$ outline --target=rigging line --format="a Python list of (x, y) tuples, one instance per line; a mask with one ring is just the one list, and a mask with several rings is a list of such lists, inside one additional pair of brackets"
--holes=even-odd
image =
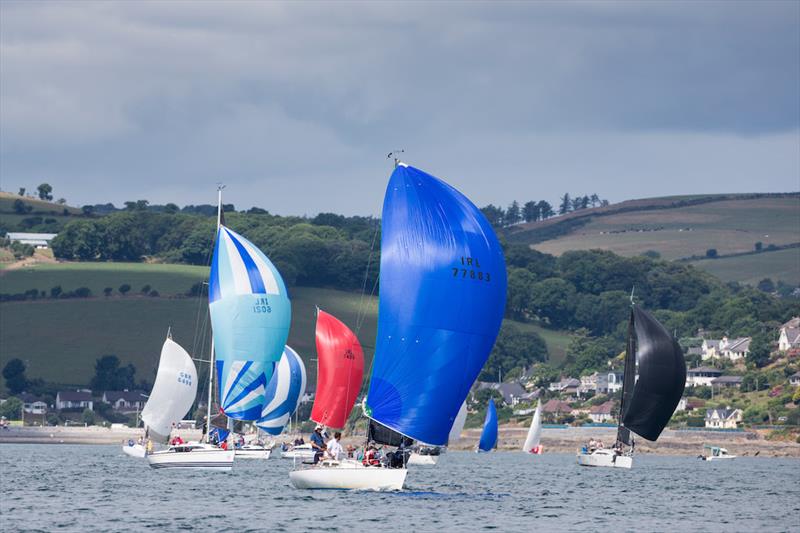
[(356, 334), (357, 336), (360, 329), (359, 323), (364, 321), (361, 317), (363, 311), (365, 315), (364, 306), (364, 297), (373, 255), (378, 231), (380, 226), (377, 220), (374, 220), (375, 229), (373, 233), (373, 236), (365, 272), (359, 303), (356, 319)]

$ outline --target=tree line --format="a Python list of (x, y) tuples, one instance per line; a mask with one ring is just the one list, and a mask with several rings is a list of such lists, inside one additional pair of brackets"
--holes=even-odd
[(560, 198), (560, 203), (557, 210), (546, 200), (535, 201), (531, 200), (521, 204), (515, 200), (505, 209), (491, 204), (481, 208), (482, 213), (493, 226), (501, 228), (511, 226), (523, 222), (533, 222), (547, 219), (557, 215), (562, 215), (591, 207), (605, 206), (609, 205), (608, 200), (602, 199), (596, 194), (571, 197), (568, 192)]

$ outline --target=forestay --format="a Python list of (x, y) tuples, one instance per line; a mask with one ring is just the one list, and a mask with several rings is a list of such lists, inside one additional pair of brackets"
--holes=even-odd
[(265, 389), (272, 376), (274, 367), (280, 358), (288, 336), (291, 316), (291, 305), (285, 285), (278, 271), (266, 256), (248, 240), (221, 224), (217, 234), (212, 262), (209, 285), (209, 302), (215, 346), (216, 364), (222, 410), (230, 419), (255, 420), (260, 418), (265, 404)]
[(265, 391), (265, 405), (260, 418), (256, 423), (257, 427), (272, 435), (280, 434), (296, 409), (300, 400), (305, 392), (307, 379), (305, 367), (301, 358), (292, 348), (286, 346), (282, 357)]
[(459, 410), (493, 346), (502, 321), (506, 292), (506, 271), (502, 250), (493, 229), (478, 208), (457, 190), (437, 178), (417, 169), (400, 164), (394, 171), (388, 185), (383, 207), (378, 330), (373, 370), (365, 409), (367, 416), (400, 433), (429, 445), (445, 445)]
[(195, 400), (197, 389), (197, 370), (189, 354), (178, 344), (168, 337), (162, 347), (156, 378), (151, 393), (143, 410), (141, 416), (143, 422), (155, 440), (166, 440), (175, 424), (181, 421), (191, 407)]

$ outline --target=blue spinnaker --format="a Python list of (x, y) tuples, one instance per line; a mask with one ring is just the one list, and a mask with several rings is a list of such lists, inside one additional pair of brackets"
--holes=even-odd
[(271, 435), (279, 435), (295, 411), (301, 398), (305, 392), (306, 384), (306, 372), (304, 364), (299, 355), (287, 345), (265, 392), (265, 405), (260, 418), (256, 422), (256, 426)]
[(291, 316), (291, 304), (282, 278), (270, 260), (251, 242), (224, 226), (219, 226), (212, 261), (209, 285), (209, 304), (215, 344), (216, 363), (221, 408), (229, 418), (243, 420), (258, 420), (265, 404), (265, 389), (282, 354), (288, 335)]
[(382, 219), (379, 316), (376, 349), (366, 407), (367, 415), (397, 432), (427, 444), (446, 445), (449, 431), (468, 392), (487, 359), (498, 334), (504, 310), (506, 293), (506, 271), (502, 250), (493, 229), (478, 208), (459, 192), (434, 176), (401, 164), (393, 171), (385, 196)]
[(479, 451), (484, 452), (489, 452), (496, 446), (498, 434), (498, 423), (497, 414), (494, 401), (491, 397), (488, 404), (487, 411), (481, 436), (479, 443)]

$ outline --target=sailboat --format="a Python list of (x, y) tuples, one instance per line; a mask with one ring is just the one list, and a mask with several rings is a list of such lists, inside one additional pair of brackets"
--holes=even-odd
[[(498, 334), (504, 310), (506, 290), (506, 272), (502, 249), (492, 228), (479, 209), (457, 190), (430, 174), (397, 161), (386, 191), (382, 214), (379, 310), (377, 341), (368, 393), (363, 406), (365, 415), (369, 418), (370, 434), (376, 444), (399, 445), (411, 440), (430, 446), (443, 446), (470, 388), (487, 359)], [(351, 462), (324, 465), (290, 472), (290, 480), (297, 488), (331, 488), (400, 490), (408, 473), (402, 460), (399, 468), (367, 467)]]
[[(158, 441), (166, 442), (173, 427), (182, 420), (193, 404), (197, 391), (197, 371), (191, 357), (178, 343), (174, 342), (169, 332), (161, 351), (156, 378), (149, 397), (143, 409), (141, 417), (146, 429), (147, 436)], [(128, 446), (123, 446), (123, 452), (132, 457), (144, 458), (146, 454), (145, 445), (129, 442)]]
[[(227, 416), (229, 435), (235, 420), (254, 421), (260, 419), (266, 403), (265, 391), (286, 344), (291, 317), (291, 306), (286, 288), (280, 274), (263, 252), (247, 239), (225, 226), (222, 209), (222, 187), (218, 191), (217, 229), (209, 278), (209, 309), (213, 333), (210, 354), (211, 368), (217, 370), (220, 410)], [(226, 445), (228, 451), (214, 447), (209, 442), (211, 431), (207, 431), (205, 443), (191, 443), (148, 455), (148, 460), (153, 468), (195, 466), (192, 458), (201, 453), (224, 453), (217, 461), (205, 463), (196, 467), (230, 470), (234, 457), (233, 445)], [(207, 419), (210, 430), (214, 372), (210, 370)]]
[(316, 394), (310, 418), (319, 424), (332, 428), (344, 428), (361, 388), (364, 370), (364, 356), (362, 347), (356, 335), (342, 322), (332, 315), (318, 309), (315, 336), (318, 357), (317, 386)]
[(498, 438), (498, 419), (495, 404), (493, 398), (490, 398), (488, 404), (486, 415), (478, 447), (476, 451), (479, 452), (489, 452), (496, 447)]
[[(153, 390), (142, 413), (142, 419), (146, 426), (149, 438), (156, 441), (166, 442), (172, 429), (182, 418), (191, 407), (197, 393), (197, 374), (195, 365), (188, 353), (168, 337), (163, 346)], [(225, 470), (230, 470), (233, 460), (233, 453), (205, 443), (182, 443), (170, 445), (166, 450), (151, 452), (141, 455), (147, 458), (149, 466), (155, 469), (171, 468)]]
[[(260, 418), (255, 422), (255, 426), (260, 430), (270, 435), (279, 435), (290, 420), (305, 392), (307, 380), (305, 366), (297, 352), (287, 345), (265, 392), (266, 403), (264, 407)], [(269, 458), (272, 447), (258, 444), (246, 444), (236, 450), (236, 457), (253, 458)]]
[[(431, 466), (436, 465), (440, 456), (443, 451), (442, 447), (432, 447), (420, 446), (413, 450), (409, 457), (407, 464), (417, 466)], [(465, 401), (461, 406), (448, 436), (447, 446), (461, 439), (461, 433), (465, 424), (467, 415), (467, 406)]]
[[(684, 391), (686, 376), (686, 364), (682, 350), (677, 342), (661, 324), (650, 314), (634, 305), (630, 314), (625, 357), (625, 365), (620, 413), (616, 443), (613, 449), (580, 450), (577, 456), (578, 464), (584, 466), (601, 466), (631, 469), (634, 449), (633, 433), (651, 441), (656, 441), (669, 421)], [(636, 374), (638, 362), (638, 380)]]
[(533, 416), (530, 428), (522, 448), (522, 451), (536, 455), (543, 454), (543, 449), (540, 443), (541, 432), (542, 428), (541, 423), (541, 401), (539, 401)]
[[(364, 364), (363, 350), (355, 333), (336, 317), (317, 308), (317, 318), (315, 332), (315, 337), (317, 352), (317, 387), (310, 419), (318, 424), (332, 428), (344, 428), (361, 388), (363, 378)], [(293, 447), (281, 453), (281, 458), (292, 459), (313, 459), (315, 454), (310, 443)]]

